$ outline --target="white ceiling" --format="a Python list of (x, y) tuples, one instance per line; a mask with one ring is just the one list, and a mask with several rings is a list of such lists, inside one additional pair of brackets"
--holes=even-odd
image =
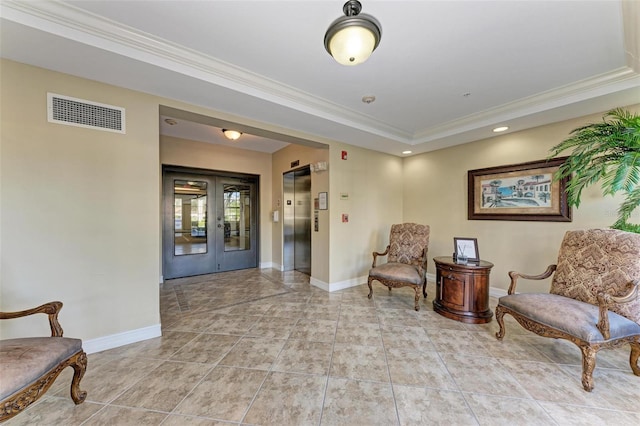
[[(216, 143), (230, 143), (221, 137), (220, 126), (232, 124), (254, 137), (243, 136), (248, 148), (272, 152), (292, 141), (290, 134), (318, 141), (334, 140), (398, 155), (406, 149), (419, 153), (493, 136), (491, 128), (508, 124), (510, 132), (640, 102), (637, 27), (640, 22), (640, 7), (627, 2), (623, 11), (622, 1), (388, 1), (362, 0), (363, 12), (375, 16), (382, 25), (382, 42), (366, 63), (353, 67), (340, 66), (324, 51), (323, 38), (328, 25), (342, 14), (343, 0), (303, 1), (112, 1), (21, 2), (1, 1), (1, 57), (217, 110), (228, 121), (177, 118), (178, 125), (168, 127), (161, 116), (162, 133)], [(374, 94), (376, 102), (365, 105), (361, 97)]]

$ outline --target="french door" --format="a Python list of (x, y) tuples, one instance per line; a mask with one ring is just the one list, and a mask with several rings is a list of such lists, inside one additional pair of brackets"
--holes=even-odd
[(164, 170), (163, 177), (163, 277), (167, 279), (257, 267), (257, 206), (256, 186), (257, 178), (252, 176), (245, 177), (225, 176)]

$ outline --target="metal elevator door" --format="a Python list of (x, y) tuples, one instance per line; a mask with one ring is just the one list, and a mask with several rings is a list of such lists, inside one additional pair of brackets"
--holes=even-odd
[(295, 270), (311, 275), (311, 177), (309, 166), (283, 174), (284, 207), (283, 212), (283, 267), (284, 271)]

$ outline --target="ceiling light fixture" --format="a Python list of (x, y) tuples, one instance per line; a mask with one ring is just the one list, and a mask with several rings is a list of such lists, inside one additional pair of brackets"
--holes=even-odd
[(329, 53), (339, 64), (352, 66), (359, 64), (367, 60), (371, 54), (378, 46), (381, 38), (381, 27), (379, 22), (372, 16), (365, 14), (360, 14), (362, 7), (361, 3), (356, 0), (350, 0), (345, 3), (343, 7), (343, 11), (345, 15), (333, 21), (325, 33), (324, 42), (325, 48)]
[(226, 138), (227, 138), (234, 141), (238, 139), (242, 134), (243, 133), (235, 130), (223, 129), (222, 130), (222, 131)]
[(509, 127), (507, 126), (500, 126), (502, 127), (497, 127), (493, 129), (493, 132), (500, 133), (498, 132), (503, 132), (509, 129)]
[(405, 150), (407, 151), (403, 151), (402, 154), (406, 154), (404, 155), (410, 154), (413, 152), (409, 150)]

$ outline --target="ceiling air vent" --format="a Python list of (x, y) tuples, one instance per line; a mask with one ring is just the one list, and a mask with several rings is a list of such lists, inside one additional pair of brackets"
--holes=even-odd
[(123, 108), (55, 94), (47, 93), (48, 117), (49, 122), (120, 133), (125, 133), (125, 109)]

